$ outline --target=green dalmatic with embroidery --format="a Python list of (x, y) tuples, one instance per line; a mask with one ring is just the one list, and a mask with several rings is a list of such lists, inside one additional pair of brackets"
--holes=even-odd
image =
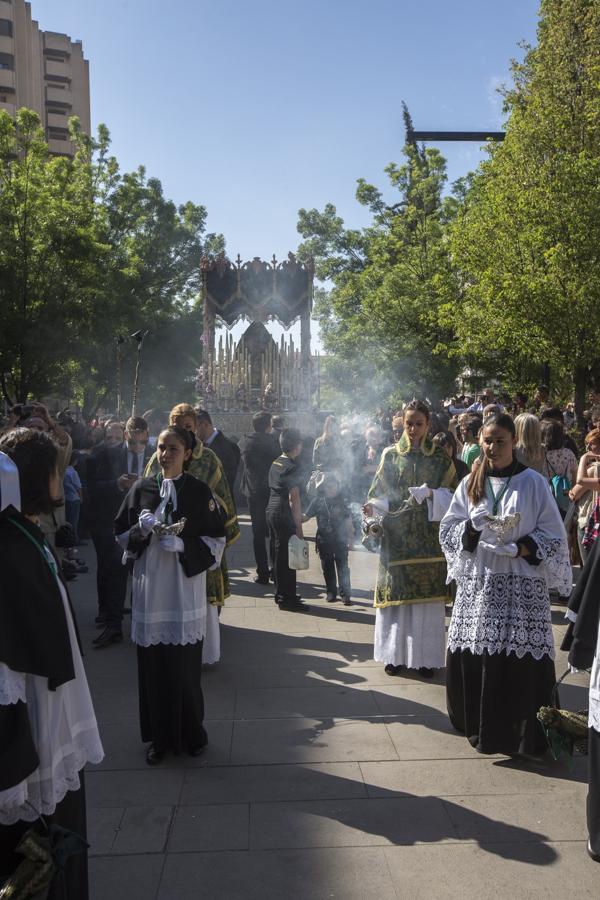
[(433, 489), (444, 487), (452, 490), (458, 485), (454, 464), (443, 449), (433, 445), (429, 438), (425, 438), (420, 449), (413, 450), (407, 437), (405, 433), (397, 444), (385, 450), (368, 495), (372, 499), (387, 497), (390, 509), (383, 518), (383, 533), (374, 606), (380, 608), (389, 606), (431, 602), (443, 602), (447, 599), (446, 578), (446, 564), (439, 542), (439, 523), (429, 521), (427, 503), (417, 504), (410, 499), (409, 488), (426, 484)]

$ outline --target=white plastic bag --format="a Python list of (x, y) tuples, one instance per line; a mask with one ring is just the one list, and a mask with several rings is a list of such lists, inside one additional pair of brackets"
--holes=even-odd
[(309, 549), (307, 541), (300, 538), (295, 534), (290, 537), (288, 545), (288, 564), (291, 569), (302, 570), (309, 568)]

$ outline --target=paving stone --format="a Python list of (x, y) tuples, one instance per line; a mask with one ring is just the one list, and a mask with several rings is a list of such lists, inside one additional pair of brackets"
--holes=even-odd
[(385, 848), (384, 853), (399, 897), (414, 900), (455, 900), (460, 897), (487, 900), (510, 897), (520, 900), (538, 900), (555, 897), (597, 898), (599, 894), (598, 866), (587, 857), (584, 843), (573, 841), (562, 843), (527, 842), (491, 844), (464, 843), (451, 845), (438, 844), (425, 846)]
[(305, 765), (234, 766), (186, 772), (180, 803), (187, 804), (278, 801), (287, 800), (330, 799), (367, 796), (359, 764), (355, 762)]
[(579, 797), (571, 794), (549, 795), (522, 792), (517, 794), (467, 797), (443, 801), (461, 839), (477, 840), (481, 842), (515, 842), (519, 840), (587, 840), (587, 832), (583, 805), (584, 793)]
[(164, 864), (165, 857), (161, 854), (148, 855), (108, 856), (90, 858), (89, 867), (90, 900), (140, 900), (154, 900), (157, 894)]
[(109, 807), (146, 805), (176, 805), (183, 786), (185, 774), (183, 770), (164, 769), (160, 767), (151, 768), (146, 765), (143, 770), (125, 771), (100, 771), (95, 767), (86, 770), (86, 792), (88, 807)]
[(502, 766), (502, 761), (478, 757), (469, 759), (446, 759), (442, 764), (437, 760), (410, 760), (378, 762), (361, 762), (361, 767), (369, 797), (387, 797), (391, 795), (409, 793), (421, 796), (427, 795), (444, 796), (484, 795), (528, 792), (538, 794), (568, 793), (580, 798), (580, 803), (585, 801), (586, 783), (585, 763), (582, 759), (576, 772), (570, 773), (558, 763), (537, 769)]
[(123, 807), (95, 807), (90, 803), (88, 794), (87, 805), (87, 839), (90, 846), (88, 853), (92, 856), (104, 855), (111, 852), (123, 817), (124, 811)]
[(250, 722), (235, 722), (231, 760), (234, 765), (246, 764), (297, 762), (330, 762), (356, 760), (397, 758), (397, 754), (384, 723), (380, 722), (372, 723), (353, 720), (333, 719), (326, 720), (291, 718)]
[(215, 851), (232, 850), (247, 850), (249, 845), (249, 804), (232, 804), (222, 805), (192, 805), (180, 807), (176, 812), (167, 847), (168, 852)]
[(381, 848), (366, 848), (357, 847), (350, 849), (342, 848), (323, 850), (294, 850), (266, 852), (231, 852), (196, 854), (168, 854), (157, 900), (197, 900), (201, 898), (223, 898), (227, 900), (283, 900), (360, 900), (398, 900)]
[(271, 718), (285, 718), (295, 716), (317, 718), (324, 716), (349, 717), (364, 716), (376, 716), (379, 712), (378, 707), (370, 693), (366, 691), (361, 692), (338, 686), (322, 685), (310, 688), (280, 688), (239, 690), (237, 695), (236, 718), (241, 720)]
[(113, 847), (113, 854), (160, 853), (164, 851), (173, 814), (173, 806), (132, 806), (125, 810)]
[(269, 849), (305, 847), (367, 846), (451, 840), (456, 840), (457, 834), (441, 800), (433, 797), (417, 798), (410, 796), (403, 798), (374, 800), (370, 799), (252, 804), (250, 815), (250, 845), (252, 849)]
[(451, 758), (474, 758), (477, 754), (465, 737), (455, 731), (447, 718), (437, 715), (424, 717), (403, 717), (388, 720), (388, 730), (400, 759), (436, 759), (441, 760)]

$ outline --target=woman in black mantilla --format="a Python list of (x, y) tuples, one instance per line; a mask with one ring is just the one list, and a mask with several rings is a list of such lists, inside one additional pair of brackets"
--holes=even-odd
[[(157, 445), (161, 474), (138, 480), (125, 499), (115, 522), (116, 537), (129, 558), (134, 560), (132, 592), (132, 641), (137, 644), (140, 722), (143, 742), (151, 742), (146, 754), (147, 764), (156, 765), (169, 749), (177, 754), (184, 749), (192, 755), (200, 755), (208, 741), (203, 724), (204, 706), (201, 684), (202, 649), (207, 617), (206, 571), (219, 565), (225, 544), (225, 529), (222, 515), (209, 487), (186, 473), (185, 468), (191, 456), (191, 435), (180, 426), (171, 426), (160, 434)], [(164, 528), (184, 521), (183, 528)]]
[[(86, 820), (83, 768), (87, 762), (99, 763), (104, 756), (82, 661), (74, 617), (60, 568), (39, 527), (38, 518), (41, 513), (48, 514), (61, 503), (62, 486), (57, 471), (58, 448), (46, 433), (20, 428), (4, 434), (0, 440), (0, 489), (2, 505), (11, 502), (0, 514), (0, 762), (0, 886), (24, 859), (15, 850), (30, 828), (44, 836), (47, 827), (60, 826), (79, 835), (78, 850), (67, 859), (64, 871), (54, 876), (49, 889), (48, 900), (85, 900), (88, 896)], [(6, 467), (13, 461), (20, 484), (5, 482)]]

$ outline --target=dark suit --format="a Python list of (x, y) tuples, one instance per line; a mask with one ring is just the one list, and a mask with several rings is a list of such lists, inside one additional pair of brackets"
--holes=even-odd
[[(99, 616), (103, 617), (108, 626), (120, 629), (126, 592), (128, 570), (121, 562), (123, 553), (114, 536), (114, 521), (126, 494), (117, 484), (119, 477), (130, 470), (127, 445), (115, 447), (104, 447), (90, 457), (88, 464), (88, 486), (90, 498), (89, 526), (97, 557), (97, 587)], [(143, 468), (152, 455), (152, 448), (147, 444), (141, 461), (142, 472), (137, 473), (133, 470), (133, 474), (143, 475)]]
[(221, 463), (223, 469), (229, 485), (233, 497), (235, 482), (240, 460), (240, 449), (237, 444), (225, 437), (220, 430), (210, 443), (204, 444), (215, 453)]
[(242, 491), (248, 500), (253, 534), (253, 545), (258, 577), (265, 579), (269, 578), (269, 563), (266, 546), (268, 531), (266, 509), (269, 498), (268, 476), (271, 464), (280, 454), (279, 447), (271, 434), (263, 433), (254, 433), (247, 436), (242, 454), (244, 469), (242, 477)]

